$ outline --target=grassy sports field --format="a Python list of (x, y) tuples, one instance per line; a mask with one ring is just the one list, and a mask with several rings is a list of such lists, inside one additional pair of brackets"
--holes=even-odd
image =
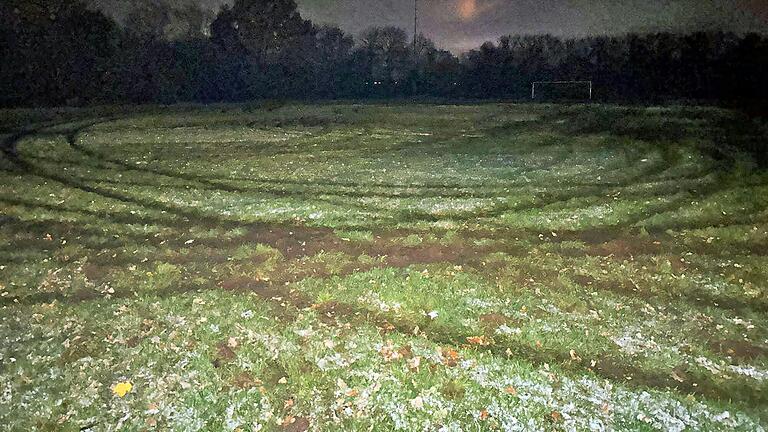
[(17, 141), (19, 157), (0, 157), (0, 424), (6, 430), (338, 431), (615, 430), (762, 430), (768, 423), (768, 178), (747, 153), (720, 150), (767, 144), (765, 124), (749, 124), (733, 112), (711, 108), (631, 108), (595, 105), (264, 105), (0, 112), (5, 142)]

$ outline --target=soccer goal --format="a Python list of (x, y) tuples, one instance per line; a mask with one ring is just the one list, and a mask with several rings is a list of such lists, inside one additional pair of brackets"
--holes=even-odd
[(540, 99), (553, 100), (583, 100), (585, 99), (592, 100), (593, 94), (593, 85), (592, 81), (537, 81), (532, 83), (531, 90), (531, 100)]

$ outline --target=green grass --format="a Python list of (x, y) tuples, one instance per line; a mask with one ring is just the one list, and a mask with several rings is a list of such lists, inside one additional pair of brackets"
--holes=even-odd
[[(1, 112), (0, 127), (9, 141), (18, 130), (19, 159), (0, 158), (0, 423), (10, 430), (673, 430), (763, 430), (768, 420), (768, 175), (729, 143), (766, 138), (731, 112), (719, 109), (533, 105), (288, 105), (273, 109), (232, 106)], [(112, 391), (119, 382), (133, 385), (123, 398)]]

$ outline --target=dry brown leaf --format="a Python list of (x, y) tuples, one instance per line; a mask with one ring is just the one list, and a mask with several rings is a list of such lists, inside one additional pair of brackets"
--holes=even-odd
[(472, 345), (487, 346), (491, 344), (491, 342), (486, 336), (482, 335), (483, 336), (479, 336), (467, 337), (467, 341)]

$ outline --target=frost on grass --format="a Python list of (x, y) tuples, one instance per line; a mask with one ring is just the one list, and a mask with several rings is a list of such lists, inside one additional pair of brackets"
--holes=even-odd
[[(22, 154), (40, 176), (0, 171), (0, 192), (6, 199), (0, 218), (0, 424), (10, 430), (262, 430), (299, 429), (308, 422), (312, 430), (644, 430), (761, 431), (767, 378), (764, 347), (768, 345), (764, 314), (765, 174), (721, 171), (695, 138), (655, 142), (612, 132), (570, 134), (584, 114), (596, 121), (610, 114), (635, 127), (658, 109), (623, 111), (618, 108), (496, 105), (472, 106), (289, 106), (273, 112), (243, 113), (240, 108), (135, 114), (82, 132), (79, 143), (120, 163), (111, 164), (69, 149), (60, 127), (24, 141)], [(284, 263), (293, 273), (338, 262), (333, 252), (292, 261), (248, 240), (255, 224), (300, 230), (308, 225), (333, 229), (342, 245), (359, 249), (360, 267), (385, 265), (375, 249), (388, 240), (416, 254), (430, 249), (460, 247), (461, 261), (354, 273), (276, 286), (264, 302), (249, 292), (221, 292), (218, 287), (231, 280), (284, 281)], [(587, 364), (603, 355), (623, 366), (672, 378), (682, 386), (715, 389), (711, 399), (695, 399), (674, 391), (645, 391), (600, 378), (601, 369)], [(698, 110), (663, 109), (663, 120), (702, 131), (717, 126)], [(334, 303), (356, 311), (321, 315), (311, 305)], [(54, 171), (72, 184), (40, 177)], [(553, 358), (551, 367), (532, 358)], [(86, 182), (92, 192), (71, 186)], [(304, 125), (315, 117), (321, 125)]]
[[(292, 322), (276, 325), (267, 318), (245, 312), (263, 309), (259, 304), (235, 305), (232, 298), (208, 294), (190, 300), (206, 306), (182, 314), (170, 303), (150, 308), (171, 331), (164, 336), (147, 342), (140, 357), (124, 357), (128, 349), (117, 343), (102, 353), (99, 360), (87, 357), (62, 369), (54, 368), (34, 387), (26, 387), (10, 378), (25, 371), (13, 362), (14, 375), (2, 374), (0, 415), (7, 424), (22, 427), (28, 422), (27, 412), (39, 418), (63, 419), (64, 424), (82, 425), (96, 415), (108, 424), (106, 430), (141, 427), (152, 421), (177, 430), (235, 429), (268, 430), (283, 421), (285, 398), (280, 392), (283, 387), (299, 394), (295, 415), (307, 415), (313, 424), (327, 431), (352, 425), (386, 425), (396, 430), (463, 430), (470, 423), (485, 429), (494, 427), (515, 431), (548, 429), (554, 420), (567, 429), (611, 430), (632, 429), (641, 422), (660, 430), (760, 430), (760, 426), (736, 411), (718, 411), (702, 403), (678, 398), (669, 393), (632, 390), (587, 376), (568, 375), (547, 366), (539, 369), (516, 359), (506, 360), (469, 350), (450, 349), (416, 336), (384, 335), (368, 324), (357, 326), (354, 331), (324, 324), (308, 311)], [(257, 377), (265, 359), (285, 365), (312, 363), (317, 369), (303, 367), (304, 375), (280, 381), (264, 391), (252, 388), (217, 391), (219, 377), (206, 358), (207, 348), (190, 345), (191, 340), (211, 333), (217, 341), (223, 337), (237, 354), (230, 367), (241, 368)], [(114, 381), (100, 382), (89, 377), (110, 376), (119, 370), (118, 382), (132, 382), (131, 389), (122, 396), (104, 399), (104, 392)], [(63, 416), (46, 396), (58, 388), (66, 392), (57, 397), (72, 407)], [(113, 311), (130, 324), (141, 305), (127, 304)], [(78, 370), (88, 372), (80, 382), (68, 382), (64, 377)], [(27, 357), (33, 359), (45, 353), (48, 346), (35, 346)], [(297, 377), (313, 384), (305, 389), (289, 387)], [(176, 359), (163, 369), (156, 368), (157, 358)], [(49, 365), (53, 358), (42, 356), (39, 361)], [(209, 327), (216, 325), (219, 332), (214, 334)]]

